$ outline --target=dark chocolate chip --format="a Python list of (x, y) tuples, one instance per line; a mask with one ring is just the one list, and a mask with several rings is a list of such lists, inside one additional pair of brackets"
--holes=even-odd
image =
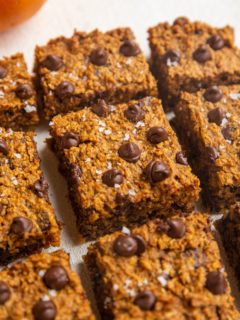
[(221, 100), (223, 96), (223, 94), (219, 87), (215, 86), (210, 86), (212, 87), (207, 88), (203, 95), (204, 99), (210, 102), (215, 103)]
[(146, 167), (144, 171), (145, 176), (148, 182), (149, 181), (151, 183), (159, 182), (164, 180), (170, 176), (170, 169), (167, 164), (164, 163), (159, 161), (151, 161)]
[(76, 164), (72, 164), (71, 167), (71, 171), (72, 179), (75, 185), (76, 183), (77, 187), (80, 183), (81, 178), (82, 174), (82, 171), (80, 167), (78, 167), (80, 166)]
[(96, 104), (94, 104), (91, 108), (92, 112), (96, 114), (100, 117), (107, 117), (109, 114), (109, 110), (110, 112), (108, 104), (103, 99), (99, 99)]
[(33, 307), (32, 311), (34, 318), (34, 320), (53, 320), (55, 319), (57, 314), (57, 310), (55, 305), (52, 300), (44, 301), (40, 299)]
[(226, 127), (221, 130), (222, 134), (224, 138), (225, 139), (231, 141), (232, 141), (232, 137), (231, 132), (232, 134), (232, 129), (228, 124)]
[(168, 236), (175, 239), (179, 239), (183, 237), (184, 236), (186, 232), (186, 228), (184, 223), (181, 219), (175, 218), (177, 219), (169, 219), (167, 222), (169, 226), (167, 233)]
[(119, 170), (113, 169), (109, 170), (107, 170), (107, 171), (103, 173), (102, 179), (103, 183), (110, 187), (114, 187), (116, 183), (117, 184), (119, 185), (123, 183), (123, 177), (122, 173)]
[(95, 65), (99, 66), (103, 66), (107, 64), (108, 56), (108, 52), (103, 48), (98, 48), (94, 50), (93, 50), (90, 55), (90, 62), (94, 64)]
[(35, 192), (38, 196), (39, 197), (41, 198), (46, 197), (48, 189), (48, 184), (46, 180), (42, 177), (42, 178), (38, 180), (34, 183), (33, 188)]
[(27, 83), (25, 84), (19, 84), (16, 89), (16, 94), (18, 98), (23, 99), (28, 99), (32, 97), (34, 93), (33, 90), (33, 88), (31, 84), (27, 84)]
[(147, 138), (149, 142), (153, 144), (157, 144), (164, 141), (168, 139), (168, 135), (167, 131), (163, 128), (159, 126), (157, 126), (150, 128), (147, 132)]
[(200, 63), (204, 63), (209, 60), (211, 59), (211, 53), (209, 49), (206, 45), (202, 45), (200, 46), (194, 51), (193, 55), (193, 59)]
[(68, 275), (66, 271), (62, 266), (58, 265), (53, 265), (47, 270), (43, 278), (43, 280), (45, 284), (49, 289), (60, 290), (64, 288), (69, 282), (69, 280)]
[(215, 35), (211, 37), (207, 40), (207, 42), (213, 50), (218, 50), (222, 49), (225, 45), (225, 42), (223, 38), (219, 35)]
[(214, 147), (206, 147), (205, 151), (207, 159), (213, 162), (219, 157), (219, 151)]
[(33, 224), (31, 220), (27, 218), (23, 217), (18, 217), (14, 218), (10, 228), (10, 232), (15, 234), (19, 236), (23, 236), (26, 233), (31, 231), (33, 227)]
[(65, 133), (62, 137), (61, 142), (63, 148), (66, 149), (70, 149), (72, 147), (77, 147), (79, 145), (80, 141), (79, 136), (77, 134), (69, 132)]
[(180, 151), (181, 152), (177, 152), (176, 157), (176, 162), (183, 165), (188, 165), (188, 161), (186, 156), (184, 152)]
[(7, 73), (7, 69), (1, 66), (0, 67), (0, 79), (4, 79), (7, 75), (8, 71)]
[(48, 69), (52, 71), (56, 71), (60, 69), (64, 64), (62, 58), (56, 55), (52, 54), (48, 55), (47, 56), (42, 63), (42, 66), (47, 68)]
[(128, 205), (129, 204), (129, 200), (127, 195), (122, 194), (118, 192), (117, 191), (115, 198), (116, 204), (119, 206), (123, 207)]
[(168, 223), (167, 222), (163, 220), (159, 220), (158, 222), (157, 220), (157, 224), (156, 231), (160, 233), (167, 233), (167, 231), (168, 231), (170, 227)]
[(133, 238), (133, 237), (126, 235), (119, 235), (115, 240), (113, 245), (113, 249), (119, 256), (130, 257), (136, 254), (138, 249), (138, 245), (136, 239)]
[(176, 18), (173, 23), (173, 25), (178, 25), (182, 26), (188, 23), (189, 23), (189, 19), (187, 17), (181, 16), (177, 18)]
[(5, 140), (6, 139), (0, 138), (0, 152), (5, 155), (9, 154), (8, 153), (8, 147)]
[(215, 295), (225, 294), (227, 287), (227, 283), (225, 277), (223, 273), (219, 271), (212, 271), (207, 274), (206, 283), (206, 288)]
[(11, 295), (10, 290), (6, 283), (2, 281), (0, 281), (0, 305), (2, 305), (9, 300), (10, 296)]
[(141, 155), (141, 151), (137, 144), (136, 144), (132, 142), (125, 142), (127, 143), (123, 143), (118, 150), (118, 155), (126, 161), (132, 163), (134, 163), (138, 161)]
[(144, 119), (145, 113), (141, 106), (136, 104), (134, 105), (130, 105), (124, 112), (125, 117), (131, 122), (134, 123), (136, 123)]
[(67, 98), (70, 98), (73, 94), (75, 90), (75, 86), (70, 82), (66, 81), (64, 81), (60, 83), (55, 90), (55, 93), (57, 97), (61, 100), (63, 100)]
[(174, 50), (169, 50), (164, 54), (163, 58), (164, 64), (165, 62), (167, 65), (168, 62), (175, 63), (173, 62), (177, 63), (181, 60), (180, 59), (181, 56), (179, 52)]
[(156, 302), (156, 298), (154, 294), (152, 292), (148, 291), (144, 291), (138, 294), (137, 295), (134, 300), (134, 304), (136, 305), (142, 310), (146, 311), (151, 310), (153, 309)]
[(120, 49), (120, 53), (123, 55), (127, 57), (136, 56), (141, 52), (139, 46), (133, 41), (129, 40), (125, 40), (123, 44), (121, 45)]
[(133, 237), (137, 242), (137, 250), (136, 254), (139, 255), (140, 255), (145, 252), (146, 248), (147, 248), (147, 244), (146, 243), (142, 236), (141, 236), (137, 234), (135, 235), (133, 235)]
[(225, 116), (225, 112), (220, 108), (218, 107), (213, 109), (208, 112), (208, 120), (210, 123), (214, 123), (220, 126), (221, 125), (223, 120)]

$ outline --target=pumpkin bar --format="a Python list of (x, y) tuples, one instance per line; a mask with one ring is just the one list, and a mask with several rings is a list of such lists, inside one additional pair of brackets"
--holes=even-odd
[(231, 320), (240, 319), (240, 317), (230, 293), (230, 288), (222, 265), (218, 246), (211, 233), (207, 215), (202, 213), (194, 213), (188, 216), (176, 212), (171, 218), (164, 218), (153, 220), (142, 226), (135, 228), (131, 231), (126, 229), (101, 238), (94, 244), (89, 247), (85, 260), (87, 264), (93, 284), (98, 306), (103, 319), (158, 319), (165, 320), (172, 319), (176, 320), (201, 319)]
[(15, 263), (11, 267), (3, 269), (0, 273), (0, 319), (22, 319), (45, 320), (71, 320), (75, 319), (82, 320), (94, 320), (95, 318), (92, 312), (88, 301), (83, 290), (79, 276), (70, 269), (68, 254), (61, 250), (50, 254), (46, 253), (41, 253), (33, 255), (24, 261)]
[(32, 79), (27, 70), (27, 67), (23, 55), (19, 53), (9, 57), (7, 57), (0, 60), (0, 122), (2, 127), (18, 129), (28, 128), (37, 124), (39, 120), (37, 109), (36, 93), (35, 92)]
[(221, 28), (216, 28), (201, 22), (190, 22), (186, 17), (178, 17), (172, 25), (168, 23), (161, 23), (156, 26), (149, 29), (149, 42), (151, 49), (151, 67), (158, 81), (160, 94), (163, 100), (166, 109), (172, 109), (175, 105), (179, 97), (181, 91), (195, 92), (201, 88), (205, 88), (211, 85), (224, 85), (238, 83), (240, 82), (240, 50), (235, 47), (233, 29), (228, 26)]
[(233, 85), (231, 86), (211, 86), (205, 90), (192, 94), (186, 92), (181, 94), (180, 101), (176, 109), (176, 115), (175, 124), (180, 138), (188, 153), (190, 161), (195, 172), (200, 178), (202, 184), (204, 197), (206, 203), (212, 210), (221, 211), (226, 209), (232, 204), (240, 199), (240, 129), (239, 125), (240, 109), (240, 85)]
[(25, 255), (43, 247), (47, 247), (51, 245), (55, 246), (59, 245), (59, 229), (55, 218), (54, 211), (49, 202), (48, 195), (48, 185), (43, 176), (40, 166), (40, 160), (38, 156), (34, 139), (34, 133), (30, 132), (14, 132), (10, 129), (6, 130), (2, 128), (0, 130), (0, 264), (4, 264), (11, 260), (20, 256)]
[(111, 103), (115, 103), (124, 102), (135, 98), (139, 98), (150, 95), (157, 95), (156, 83), (149, 70), (148, 64), (136, 41), (132, 31), (128, 28), (121, 28), (104, 33), (98, 30), (95, 30), (89, 33), (81, 32), (75, 32), (71, 38), (60, 37), (50, 41), (47, 45), (36, 48), (36, 57), (35, 68), (37, 75), (39, 89), (40, 87), (44, 112), (46, 119), (50, 119), (57, 114), (77, 110), (96, 102), (100, 97)]
[(156, 209), (167, 215), (170, 207), (177, 207), (187, 211), (192, 210), (194, 201), (198, 200), (199, 190), (199, 180), (193, 175), (176, 137), (167, 120), (163, 111), (160, 100), (156, 98), (147, 97), (140, 100), (133, 100), (125, 104), (109, 105), (104, 100), (100, 100), (90, 108), (86, 108), (80, 111), (70, 113), (64, 116), (60, 115), (56, 116), (51, 124), (51, 134), (53, 138), (53, 146), (60, 159), (65, 174), (69, 183), (69, 192), (76, 213), (78, 226), (81, 233), (86, 238), (93, 239), (100, 235), (111, 232), (120, 228), (124, 225), (141, 224), (155, 214)]

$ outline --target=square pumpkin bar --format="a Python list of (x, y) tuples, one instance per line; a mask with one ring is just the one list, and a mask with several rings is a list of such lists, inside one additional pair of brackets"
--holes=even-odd
[(51, 133), (55, 150), (59, 157), (65, 174), (69, 182), (69, 191), (76, 213), (79, 230), (83, 236), (92, 239), (120, 228), (124, 225), (141, 224), (156, 214), (156, 209), (167, 215), (170, 208), (177, 207), (187, 211), (192, 210), (194, 201), (198, 200), (199, 190), (199, 180), (193, 175), (179, 144), (176, 136), (164, 114), (160, 100), (156, 98), (147, 97), (140, 100), (133, 100), (126, 104), (110, 105), (103, 100), (99, 100), (95, 105), (77, 112), (56, 116), (51, 124)]
[(119, 231), (101, 238), (94, 244), (89, 247), (85, 260), (89, 269), (98, 306), (103, 319), (141, 319), (182, 320), (194, 319), (236, 320), (240, 317), (230, 293), (230, 287), (223, 268), (218, 247), (210, 230), (210, 225), (207, 215), (202, 213), (193, 213), (187, 217), (176, 211), (171, 218), (155, 219), (140, 227), (129, 230)]
[(36, 58), (35, 69), (37, 74), (38, 82), (42, 95), (43, 108), (46, 119), (50, 119), (55, 115), (59, 113), (66, 113), (70, 111), (78, 110), (97, 101), (97, 99), (102, 98), (111, 103), (115, 103), (124, 102), (135, 98), (139, 98), (150, 95), (154, 96), (157, 95), (156, 83), (149, 70), (148, 64), (138, 45), (132, 32), (129, 28), (121, 28), (104, 33), (97, 30), (89, 33), (79, 32), (75, 32), (71, 38), (60, 37), (50, 41), (47, 45), (36, 48)]
[(179, 97), (181, 91), (195, 92), (210, 85), (231, 84), (240, 82), (240, 51), (234, 44), (234, 38), (233, 29), (228, 26), (221, 28), (216, 28), (201, 22), (190, 22), (186, 17), (181, 17), (176, 19), (172, 25), (168, 23), (161, 23), (156, 26), (149, 29), (149, 42), (151, 49), (151, 67), (158, 81), (159, 90), (166, 109), (172, 109), (175, 105)]

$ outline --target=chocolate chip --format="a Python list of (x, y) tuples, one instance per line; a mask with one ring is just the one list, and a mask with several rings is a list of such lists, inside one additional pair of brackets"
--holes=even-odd
[(206, 288), (210, 291), (215, 295), (225, 294), (227, 287), (227, 283), (225, 277), (223, 273), (219, 271), (212, 271), (207, 274), (206, 283)]
[(103, 66), (107, 64), (108, 56), (108, 52), (103, 48), (98, 48), (94, 50), (93, 50), (90, 55), (90, 62), (94, 64), (95, 65), (99, 66)]
[(131, 105), (124, 111), (124, 115), (130, 122), (135, 123), (136, 123), (144, 119), (145, 113), (141, 106), (136, 104), (135, 105)]
[(11, 295), (10, 290), (6, 283), (2, 281), (0, 281), (0, 305), (6, 304), (4, 303), (9, 300), (10, 296)]
[(96, 104), (91, 107), (92, 112), (96, 114), (100, 117), (107, 117), (109, 114), (109, 110), (110, 112), (108, 104), (103, 99), (99, 99)]
[(184, 152), (180, 151), (181, 152), (177, 152), (176, 157), (176, 162), (183, 165), (188, 165), (188, 161), (186, 156)]
[(200, 46), (194, 51), (193, 55), (193, 59), (200, 63), (203, 63), (211, 59), (211, 53), (206, 45), (202, 45)]
[(120, 53), (127, 57), (136, 56), (141, 52), (139, 46), (134, 42), (135, 41), (125, 40), (123, 44), (121, 46), (119, 52), (120, 50)]
[(164, 163), (159, 161), (151, 161), (147, 166), (144, 171), (147, 181), (148, 181), (151, 183), (159, 182), (164, 180), (170, 176), (170, 169), (167, 164)]
[(7, 75), (8, 71), (7, 73), (7, 69), (1, 66), (0, 67), (0, 79), (4, 79)]
[(8, 147), (5, 140), (6, 139), (0, 138), (0, 152), (5, 155), (9, 154), (8, 153)]
[(213, 50), (218, 50), (222, 49), (225, 45), (225, 42), (223, 38), (219, 35), (215, 35), (211, 37), (207, 40), (207, 42)]
[(31, 231), (33, 227), (33, 224), (31, 220), (27, 218), (23, 217), (18, 217), (14, 218), (10, 228), (10, 232), (15, 234), (19, 236), (23, 236), (26, 233)]
[(125, 160), (126, 161), (132, 163), (134, 163), (138, 161), (141, 155), (141, 151), (137, 144), (136, 144), (132, 142), (126, 142), (121, 145), (118, 151), (119, 156)]
[(189, 19), (186, 17), (183, 16), (176, 18), (173, 23), (173, 25), (178, 25), (182, 26), (188, 23), (189, 23)]
[(163, 59), (163, 61), (167, 64), (168, 62), (173, 63), (178, 63), (180, 60), (181, 55), (180, 54), (178, 51), (173, 50), (169, 50), (164, 54)]
[(118, 170), (114, 169), (112, 169), (103, 173), (102, 179), (103, 183), (110, 187), (114, 187), (116, 183), (118, 185), (119, 185), (123, 183), (123, 177), (122, 173)]
[(116, 204), (119, 206), (123, 207), (128, 205), (129, 204), (129, 200), (127, 195), (122, 194), (118, 192), (117, 191), (115, 198)]
[(69, 282), (69, 279), (66, 271), (62, 266), (58, 265), (53, 265), (47, 270), (43, 278), (43, 280), (45, 284), (49, 289), (59, 290), (63, 289)]
[(147, 132), (147, 138), (149, 142), (153, 144), (157, 144), (164, 141), (168, 139), (168, 135), (167, 131), (163, 128), (159, 126), (157, 126), (150, 128)]
[(177, 219), (169, 219), (167, 222), (169, 226), (167, 233), (168, 236), (175, 239), (179, 239), (183, 237), (184, 236), (186, 232), (186, 228), (184, 223), (181, 219), (175, 218)]
[(55, 90), (55, 93), (57, 97), (61, 100), (63, 100), (67, 98), (70, 98), (73, 94), (75, 90), (75, 86), (70, 82), (66, 81), (64, 81), (60, 83)]
[(137, 242), (137, 250), (136, 254), (139, 255), (140, 255), (145, 252), (145, 251), (147, 247), (147, 245), (145, 241), (142, 236), (135, 234), (137, 235), (133, 235), (133, 237)]
[(45, 233), (50, 230), (51, 226), (50, 219), (49, 221), (49, 216), (47, 212), (41, 212), (41, 211), (37, 213), (37, 223), (43, 233)]
[(52, 71), (56, 71), (60, 69), (64, 64), (62, 58), (56, 55), (52, 54), (48, 55), (47, 56), (42, 63), (42, 66), (47, 68), (48, 69)]
[(225, 111), (224, 113), (222, 109), (218, 107), (213, 109), (208, 112), (208, 120), (210, 123), (214, 123), (220, 126), (221, 125), (223, 120), (225, 116)]
[(113, 249), (119, 256), (130, 257), (136, 254), (138, 249), (137, 241), (133, 237), (126, 235), (119, 235), (115, 240), (113, 245)]
[(69, 132), (68, 132), (63, 135), (61, 140), (62, 148), (66, 149), (70, 149), (72, 147), (77, 147), (79, 145), (80, 141), (79, 136), (77, 134)]
[(167, 222), (163, 220), (159, 220), (158, 222), (157, 220), (157, 224), (156, 231), (160, 233), (167, 233), (167, 231), (168, 231), (170, 227), (168, 223)]
[(48, 184), (46, 180), (42, 177), (40, 177), (42, 178), (38, 180), (34, 183), (33, 188), (38, 197), (42, 198), (45, 197), (46, 197), (48, 189)]
[(205, 152), (207, 159), (213, 162), (217, 159), (219, 155), (219, 151), (214, 147), (206, 147)]
[(232, 129), (229, 125), (227, 126), (221, 130), (222, 134), (224, 138), (225, 139), (231, 141), (232, 141), (232, 137), (231, 132), (232, 134)]
[(55, 305), (52, 300), (44, 301), (40, 299), (33, 307), (32, 311), (34, 318), (34, 320), (53, 320), (55, 319), (57, 314), (57, 310)]
[(223, 96), (223, 94), (221, 90), (216, 86), (212, 86), (208, 88), (207, 88), (203, 95), (204, 99), (210, 102), (215, 103), (221, 100)]
[(152, 292), (148, 291), (144, 291), (138, 294), (137, 295), (134, 300), (134, 304), (136, 305), (142, 310), (146, 311), (151, 310), (153, 309), (156, 302), (156, 298), (154, 294)]
[(27, 84), (27, 83), (25, 84), (19, 84), (16, 89), (16, 94), (18, 98), (23, 99), (28, 99), (32, 97), (34, 93), (33, 90), (33, 88), (31, 84)]
[(75, 164), (71, 164), (71, 174), (73, 183), (78, 186), (80, 184), (80, 180), (82, 175), (82, 171), (80, 167), (78, 166), (80, 165)]

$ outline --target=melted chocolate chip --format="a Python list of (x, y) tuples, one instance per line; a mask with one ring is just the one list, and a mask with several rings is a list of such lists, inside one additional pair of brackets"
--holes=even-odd
[(63, 148), (66, 149), (70, 149), (72, 147), (77, 147), (79, 145), (80, 141), (79, 137), (78, 135), (74, 133), (68, 132), (69, 133), (65, 133), (62, 137), (61, 142)]
[(55, 305), (52, 300), (44, 301), (40, 299), (33, 307), (32, 311), (34, 318), (34, 320), (53, 320), (55, 319), (57, 314), (57, 310)]
[(134, 163), (138, 161), (141, 155), (141, 151), (137, 144), (136, 144), (132, 142), (126, 142), (121, 145), (118, 151), (119, 156), (126, 161), (132, 163)]
[(48, 69), (52, 71), (56, 71), (60, 69), (61, 69), (64, 64), (62, 58), (56, 55), (52, 54), (48, 55), (47, 56), (42, 63), (42, 66), (47, 68)]
[(183, 165), (188, 165), (188, 161), (186, 156), (184, 152), (180, 151), (181, 152), (177, 152), (176, 157), (176, 162)]
[(46, 180), (42, 177), (42, 178), (38, 180), (34, 183), (33, 188), (35, 192), (38, 196), (39, 197), (41, 198), (46, 197), (48, 189), (48, 184)]
[(177, 219), (172, 219), (167, 221), (169, 228), (167, 231), (167, 235), (172, 238), (176, 239), (180, 239), (181, 238), (185, 235), (186, 232), (186, 228), (184, 222), (180, 219), (179, 219), (175, 218)]
[(188, 23), (189, 23), (189, 19), (187, 17), (181, 16), (177, 18), (176, 18), (173, 23), (173, 25), (177, 25), (182, 26)]
[(159, 126), (157, 126), (150, 128), (147, 132), (147, 138), (149, 142), (153, 144), (157, 144), (162, 142), (168, 139), (168, 135), (167, 131), (163, 128)]
[(136, 239), (133, 238), (133, 237), (125, 235), (119, 235), (115, 240), (113, 245), (113, 249), (119, 256), (130, 257), (136, 254), (138, 249), (138, 245)]
[(227, 283), (225, 277), (223, 273), (219, 271), (212, 271), (207, 274), (206, 284), (206, 288), (210, 291), (215, 295), (225, 294), (227, 287)]
[(69, 279), (66, 271), (62, 266), (58, 265), (53, 265), (47, 270), (43, 278), (43, 280), (45, 284), (49, 289), (59, 290), (63, 289), (69, 282)]
[(5, 140), (6, 139), (0, 138), (0, 152), (5, 155), (9, 154), (8, 153), (8, 147)]
[(63, 100), (67, 98), (70, 98), (73, 94), (75, 90), (75, 89), (74, 85), (70, 82), (66, 81), (63, 81), (56, 87), (55, 92), (56, 96), (61, 100)]
[(33, 227), (33, 224), (31, 220), (27, 218), (23, 217), (18, 217), (14, 218), (10, 228), (10, 232), (15, 234), (19, 236), (23, 236), (26, 233), (31, 231)]
[(193, 59), (200, 63), (204, 63), (209, 60), (211, 59), (211, 53), (208, 48), (207, 46), (203, 45), (199, 46), (194, 52), (193, 55)]
[(109, 110), (110, 112), (108, 104), (103, 99), (99, 99), (96, 104), (91, 107), (91, 111), (96, 114), (100, 117), (107, 117), (109, 114)]
[(136, 305), (142, 310), (146, 311), (151, 310), (153, 309), (156, 302), (156, 298), (154, 294), (152, 292), (148, 291), (144, 291), (138, 294), (137, 295), (134, 300), (134, 304)]
[(207, 42), (213, 50), (218, 50), (222, 49), (225, 45), (225, 42), (223, 38), (219, 35), (215, 35), (211, 37), (207, 40)]
[(218, 107), (213, 109), (208, 112), (208, 120), (210, 123), (214, 123), (220, 126), (221, 125), (223, 120), (225, 116), (225, 112), (220, 108)]
[(181, 55), (180, 54), (178, 51), (173, 50), (168, 50), (164, 55), (163, 57), (163, 61), (167, 64), (168, 62), (173, 63), (178, 63), (180, 60)]
[(81, 178), (82, 174), (82, 171), (80, 167), (78, 166), (80, 165), (75, 164), (71, 164), (71, 177), (74, 183), (74, 184), (79, 185), (80, 183)]
[(231, 141), (232, 141), (232, 129), (229, 125), (227, 126), (221, 130), (222, 134), (224, 138), (225, 139)]
[(112, 169), (103, 173), (102, 179), (103, 183), (110, 187), (114, 187), (116, 183), (118, 185), (119, 185), (123, 183), (123, 177), (122, 173), (118, 170), (114, 169)]
[(49, 221), (49, 216), (47, 212), (40, 212), (42, 211), (38, 212), (37, 217), (37, 223), (43, 233), (45, 233), (50, 230), (51, 226), (50, 219)]
[(7, 69), (1, 66), (0, 67), (0, 79), (4, 79), (7, 75), (8, 74)]
[(148, 182), (149, 181), (151, 183), (159, 182), (164, 180), (170, 176), (170, 169), (167, 164), (164, 163), (159, 161), (151, 161), (147, 166), (144, 171), (145, 176)]
[(31, 84), (27, 84), (28, 83), (24, 84), (19, 84), (16, 89), (16, 96), (21, 99), (28, 99), (32, 97), (34, 93), (33, 90), (33, 88)]
[(121, 44), (120, 50), (119, 50), (121, 54), (127, 57), (136, 56), (141, 52), (139, 46), (133, 41), (127, 40), (126, 39), (122, 45)]
[(217, 159), (219, 155), (219, 151), (214, 147), (206, 147), (205, 152), (207, 159), (213, 162)]
[(108, 56), (108, 52), (103, 48), (98, 48), (94, 50), (93, 50), (90, 55), (90, 60), (92, 64), (99, 66), (103, 66), (107, 64)]
[(137, 105), (131, 105), (124, 111), (124, 115), (130, 122), (135, 123), (136, 123), (143, 120), (145, 115), (145, 113), (141, 106), (136, 104)]
[(4, 304), (9, 300), (10, 296), (11, 295), (10, 290), (6, 283), (2, 281), (0, 281), (0, 305), (3, 305)]
[(145, 241), (142, 236), (135, 234), (137, 235), (133, 235), (133, 237), (137, 242), (137, 250), (136, 254), (139, 255), (140, 255), (145, 252), (145, 251), (147, 247), (147, 245)]
[(208, 88), (207, 88), (203, 95), (204, 99), (210, 102), (215, 103), (221, 100), (223, 96), (223, 94), (221, 90), (216, 86), (212, 86)]

